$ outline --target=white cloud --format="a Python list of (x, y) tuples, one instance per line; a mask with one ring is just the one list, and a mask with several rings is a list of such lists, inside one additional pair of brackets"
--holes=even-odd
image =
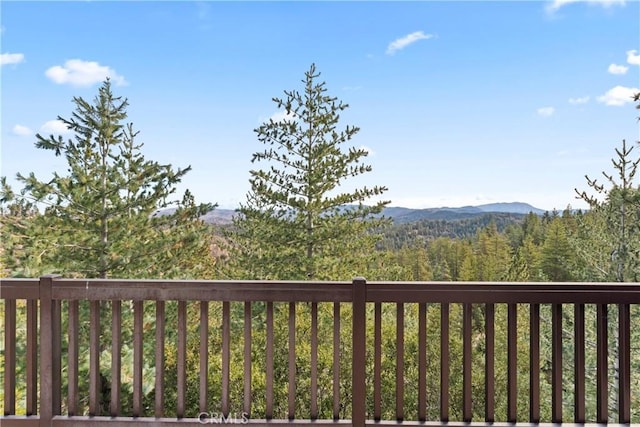
[(33, 134), (33, 131), (29, 128), (25, 126), (18, 124), (16, 124), (13, 128), (12, 130), (13, 134), (20, 136), (29, 136)]
[(547, 4), (546, 8), (547, 12), (552, 13), (556, 11), (562, 7), (569, 4), (576, 3), (587, 3), (591, 5), (599, 5), (606, 8), (616, 5), (624, 6), (626, 2), (625, 0), (552, 0)]
[(621, 86), (616, 86), (608, 91), (603, 95), (597, 98), (598, 101), (608, 106), (622, 106), (627, 103), (631, 103), (633, 95), (639, 92), (640, 89), (636, 88), (632, 88)]
[(626, 74), (627, 70), (628, 72), (628, 67), (623, 65), (612, 64), (608, 67), (608, 71), (610, 74), (619, 75)]
[(546, 8), (547, 12), (553, 12), (557, 10), (563, 6), (567, 4), (575, 2), (580, 0), (551, 0), (553, 1), (547, 3)]
[(402, 49), (420, 40), (424, 40), (429, 39), (435, 37), (431, 34), (426, 34), (422, 31), (416, 31), (405, 36), (397, 39), (390, 43), (387, 48), (386, 53), (389, 55), (393, 55), (397, 51)]
[(46, 70), (45, 75), (54, 82), (58, 84), (69, 84), (73, 86), (90, 86), (103, 81), (108, 77), (117, 85), (123, 85), (127, 84), (123, 76), (118, 75), (111, 67), (101, 65), (97, 62), (93, 61), (85, 61), (78, 59), (72, 59), (65, 62), (63, 66), (57, 65)]
[(41, 126), (40, 131), (46, 134), (62, 135), (65, 134), (70, 133), (70, 131), (67, 127), (62, 121), (58, 120), (50, 120), (45, 123)]
[(589, 96), (585, 96), (583, 97), (571, 98), (567, 101), (571, 104), (574, 105), (578, 105), (585, 104), (589, 102), (590, 98)]
[(17, 64), (23, 62), (24, 62), (24, 54), (20, 53), (3, 53), (1, 54), (0, 55), (0, 65), (4, 65)]
[(626, 52), (627, 56), (627, 61), (629, 64), (636, 65), (640, 65), (640, 54), (638, 54), (636, 50), (630, 50)]
[(541, 107), (543, 108), (538, 108), (537, 111), (538, 115), (545, 117), (548, 117), (554, 114), (555, 110), (555, 108), (553, 107)]

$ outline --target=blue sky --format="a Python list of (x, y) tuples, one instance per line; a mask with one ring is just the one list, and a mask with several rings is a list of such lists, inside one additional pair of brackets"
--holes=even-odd
[(299, 2), (1, 2), (1, 176), (32, 172), (46, 180), (54, 169), (64, 171), (63, 160), (34, 147), (35, 133), (65, 132), (54, 119), (71, 115), (74, 95), (93, 100), (100, 82), (109, 75), (116, 94), (129, 98), (129, 120), (135, 124), (146, 158), (180, 167), (193, 166), (179, 190), (191, 189), (198, 201), (218, 203), (221, 208), (234, 208), (246, 198), (252, 153), (262, 148), (252, 130), (279, 112), (271, 99), (282, 96), (284, 90), (300, 89), (304, 72), (315, 62), (330, 93), (350, 105), (341, 122), (362, 128), (352, 145), (367, 147), (373, 171), (345, 184), (345, 188), (385, 184), (390, 189), (384, 196), (392, 205), (418, 208), (520, 201), (545, 209), (585, 206), (575, 198), (574, 188), (586, 189), (585, 173), (597, 178), (603, 170), (611, 171), (611, 159), (623, 138), (632, 143), (639, 139), (637, 113), (629, 96), (640, 88), (640, 2), (619, 0), (586, 1), (554, 0), (547, 1)]

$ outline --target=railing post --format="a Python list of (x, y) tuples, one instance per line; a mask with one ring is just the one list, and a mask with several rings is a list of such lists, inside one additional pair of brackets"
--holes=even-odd
[(40, 313), (40, 405), (39, 418), (40, 426), (50, 426), (54, 415), (58, 415), (61, 409), (60, 388), (60, 305), (52, 299), (52, 285), (55, 278), (60, 277), (59, 275), (47, 275), (41, 277), (39, 285)]
[(353, 427), (365, 427), (365, 413), (366, 391), (365, 383), (366, 373), (366, 279), (359, 277), (353, 279), (352, 306), (352, 368), (352, 423)]

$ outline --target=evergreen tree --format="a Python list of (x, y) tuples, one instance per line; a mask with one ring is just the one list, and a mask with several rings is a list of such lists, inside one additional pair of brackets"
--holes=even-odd
[(570, 246), (568, 237), (563, 218), (557, 217), (551, 221), (548, 227), (545, 240), (541, 252), (541, 265), (543, 273), (548, 280), (555, 282), (564, 282), (572, 280), (573, 262), (573, 252)]
[(479, 232), (477, 240), (474, 244), (474, 278), (465, 280), (494, 281), (503, 281), (507, 276), (510, 264), (511, 256), (511, 249), (508, 241), (506, 237), (498, 232), (495, 223), (492, 222), (489, 226)]
[(464, 280), (461, 275), (465, 265), (468, 266), (473, 255), (470, 243), (466, 240), (457, 240), (441, 237), (431, 241), (428, 246), (428, 260), (433, 273), (433, 280), (442, 281), (451, 281)]
[(361, 188), (346, 193), (341, 186), (346, 180), (371, 171), (371, 166), (362, 163), (368, 152), (362, 148), (345, 147), (359, 131), (359, 127), (347, 126), (342, 130), (338, 129), (340, 114), (348, 105), (328, 95), (325, 83), (320, 81), (314, 64), (305, 74), (303, 91), (285, 91), (285, 98), (273, 98), (278, 108), (284, 109), (286, 116), (283, 120), (270, 120), (255, 130), (258, 140), (267, 147), (253, 155), (252, 162), (264, 162), (265, 168), (250, 171), (250, 192), (245, 203), (240, 207), (233, 241), (241, 252), (235, 260), (246, 267), (246, 274), (253, 278), (289, 279), (312, 278), (316, 279), (339, 278), (347, 279), (357, 274), (365, 274), (370, 266), (369, 258), (375, 248), (376, 228), (387, 222), (377, 216), (388, 202), (376, 202), (368, 207), (364, 202), (385, 192), (386, 187)]
[[(3, 240), (10, 239), (11, 245), (5, 248), (3, 264), (10, 270), (18, 267), (17, 262), (30, 264), (29, 276), (52, 272), (81, 277), (158, 277), (201, 276), (211, 274), (213, 265), (209, 254), (210, 230), (198, 218), (213, 207), (209, 205), (196, 205), (190, 193), (186, 193), (182, 201), (170, 201), (176, 186), (191, 168), (177, 169), (145, 159), (141, 152), (142, 145), (135, 140), (138, 133), (131, 123), (126, 124), (128, 100), (113, 95), (109, 79), (102, 84), (93, 103), (74, 97), (75, 110), (69, 119), (58, 117), (75, 136), (65, 141), (61, 136), (37, 136), (36, 147), (54, 152), (55, 156), (65, 158), (68, 169), (66, 174), (55, 173), (49, 181), (39, 180), (33, 172), (27, 175), (18, 174), (17, 180), (25, 185), (18, 195), (3, 180), (0, 198), (2, 204)], [(177, 208), (171, 215), (154, 215), (158, 210), (173, 206)], [(38, 213), (44, 206), (44, 214)]]
[[(633, 147), (628, 147), (624, 139), (621, 148), (616, 150), (617, 159), (611, 159), (616, 174), (609, 174), (603, 171), (603, 175), (610, 186), (599, 183), (596, 179), (586, 178), (588, 185), (595, 194), (589, 194), (585, 191), (575, 190), (579, 198), (589, 203), (591, 211), (580, 217), (578, 234), (584, 238), (584, 245), (579, 242), (575, 245), (586, 265), (586, 269), (594, 273), (600, 280), (627, 281), (638, 281), (640, 277), (640, 187), (635, 181), (640, 163), (640, 157), (632, 158)], [(640, 109), (640, 92), (634, 95), (633, 100), (637, 102), (636, 109)]]
[(606, 272), (605, 280), (620, 281), (637, 281), (640, 277), (640, 188), (634, 182), (640, 161), (640, 157), (634, 159), (631, 155), (634, 147), (628, 147), (624, 139), (621, 148), (616, 150), (617, 159), (611, 159), (618, 176), (602, 172), (610, 187), (586, 176), (587, 183), (596, 194), (589, 194), (585, 191), (577, 191), (578, 197), (587, 202), (592, 209), (588, 216), (599, 216), (602, 220), (590, 221), (582, 221), (583, 227), (592, 227), (599, 224), (604, 227), (590, 229), (593, 250), (604, 252), (604, 256), (589, 256), (591, 260), (598, 259), (605, 264), (592, 267), (598, 271)]
[(395, 254), (394, 261), (398, 266), (402, 268), (406, 275), (402, 280), (421, 281), (425, 281), (432, 280), (432, 272), (428, 257), (428, 253), (421, 239), (417, 239), (412, 247), (406, 247), (396, 251)]

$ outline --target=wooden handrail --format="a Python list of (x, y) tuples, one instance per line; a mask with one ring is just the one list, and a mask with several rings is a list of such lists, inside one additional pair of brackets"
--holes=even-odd
[[(3, 425), (72, 426), (92, 419), (104, 423), (108, 414), (114, 422), (136, 424), (155, 421), (161, 424), (188, 422), (243, 422), (293, 425), (311, 422), (330, 425), (346, 423), (360, 427), (374, 422), (470, 423), (482, 425), (496, 421), (496, 308), (506, 306), (506, 418), (500, 421), (538, 423), (541, 419), (541, 325), (549, 324), (550, 344), (549, 376), (551, 387), (550, 423), (609, 422), (613, 403), (619, 424), (632, 422), (632, 401), (631, 330), (639, 325), (640, 319), (632, 319), (631, 307), (640, 306), (640, 283), (501, 283), (465, 282), (368, 282), (362, 277), (349, 282), (241, 281), (199, 281), (68, 279), (52, 275), (36, 279), (1, 279), (0, 297), (4, 302), (4, 332), (5, 348)], [(205, 415), (211, 392), (208, 380), (211, 334), (221, 334), (220, 411), (204, 420), (189, 418), (187, 373), (190, 302), (199, 302), (198, 344), (195, 354), (201, 375), (198, 384), (198, 409)], [(166, 302), (178, 301), (176, 396), (175, 419), (165, 417), (165, 365)], [(252, 373), (253, 313), (254, 304), (264, 304), (265, 359), (264, 414), (254, 414)], [(133, 301), (133, 364), (131, 417), (123, 417), (120, 403), (121, 365), (124, 301)], [(588, 421), (585, 404), (587, 398), (585, 336), (585, 305), (595, 307), (596, 339), (595, 348), (596, 416)], [(241, 414), (232, 412), (232, 322), (241, 322), (243, 368)], [(154, 337), (156, 405), (150, 410), (143, 408), (143, 336)], [(484, 420), (475, 420), (472, 381), (473, 358), (472, 347), (479, 338), (484, 346)], [(100, 358), (104, 344), (99, 327), (103, 309), (111, 314), (108, 350), (112, 358), (110, 405), (104, 409)], [(438, 419), (428, 419), (428, 365), (434, 363), (426, 348), (439, 339)], [(285, 420), (274, 419), (277, 404), (274, 365), (278, 353), (286, 350), (287, 382), (288, 398), (285, 404)], [(395, 307), (394, 372), (383, 371), (383, 348), (388, 338), (382, 334), (384, 307)], [(298, 382), (299, 358), (309, 358), (308, 409), (308, 420), (298, 419), (298, 394), (305, 392)], [(567, 357), (571, 359), (575, 385), (573, 418), (566, 420), (563, 378)], [(79, 340), (89, 341), (89, 370), (87, 396), (79, 396)], [(275, 304), (286, 303), (289, 309), (278, 312), (287, 327), (287, 350), (274, 346)], [(381, 373), (394, 375), (395, 399), (394, 417), (385, 421), (382, 410), (388, 400)], [(460, 303), (461, 367), (451, 367), (452, 341), (458, 337), (451, 315)], [(528, 379), (519, 374), (518, 344), (520, 328), (528, 329)], [(301, 344), (296, 318), (310, 311), (309, 355), (301, 355), (297, 349)], [(417, 355), (407, 353), (406, 335), (412, 332), (407, 313), (411, 305), (417, 305)], [(332, 420), (322, 420), (319, 407), (321, 374), (331, 382), (328, 414)], [(318, 341), (322, 327), (318, 304), (331, 303), (330, 342)], [(90, 337), (80, 337), (79, 302), (90, 302)], [(17, 301), (26, 300), (25, 343), (16, 334)], [(518, 384), (528, 384), (528, 420), (519, 419)], [(26, 384), (16, 384), (17, 347), (25, 347)], [(331, 344), (331, 373), (321, 373), (318, 350)], [(451, 404), (453, 371), (461, 372), (460, 408)], [(145, 330), (144, 302), (151, 302), (155, 308), (152, 334)], [(611, 400), (609, 362), (615, 351), (617, 395)], [(212, 304), (221, 304), (221, 331), (210, 328)], [(16, 388), (25, 387), (24, 415), (16, 415)], [(350, 325), (350, 354), (342, 354), (341, 330)], [(349, 389), (340, 388), (345, 355), (351, 370)], [(406, 384), (405, 372), (415, 357), (417, 384)], [(427, 319), (435, 311), (440, 326), (435, 337), (428, 328)], [(572, 355), (565, 352), (567, 328), (571, 327)], [(417, 405), (416, 419), (407, 419), (407, 405)], [(418, 386), (417, 402), (407, 400), (407, 391)], [(244, 302), (242, 314), (234, 317), (232, 304)], [(474, 328), (477, 316), (484, 318), (480, 336)], [(62, 318), (68, 325), (64, 355)], [(550, 307), (549, 318), (542, 319), (541, 306)], [(341, 322), (340, 316), (351, 314), (351, 325)], [(528, 316), (528, 325), (518, 321), (522, 311)], [(63, 407), (63, 379), (68, 389)], [(459, 411), (459, 419), (452, 419), (452, 410)], [(62, 378), (62, 359), (68, 357)], [(563, 304), (573, 304), (572, 310), (564, 310)], [(570, 326), (562, 320), (572, 315)]]

